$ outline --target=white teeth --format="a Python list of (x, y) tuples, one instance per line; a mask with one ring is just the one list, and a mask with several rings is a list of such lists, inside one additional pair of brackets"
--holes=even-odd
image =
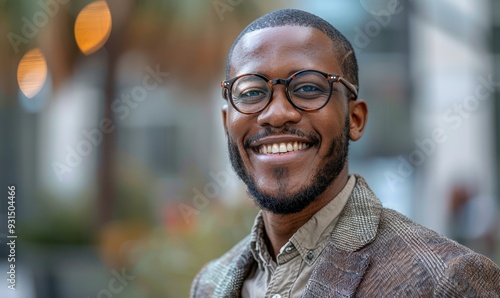
[(280, 143), (276, 143), (269, 145), (262, 145), (258, 148), (258, 152), (262, 154), (276, 154), (290, 152), (301, 150), (303, 150), (309, 147), (309, 144), (295, 141), (296, 142)]
[(273, 155), (274, 153), (278, 153), (279, 151), (279, 145), (277, 144), (273, 144), (272, 147), (272, 151)]

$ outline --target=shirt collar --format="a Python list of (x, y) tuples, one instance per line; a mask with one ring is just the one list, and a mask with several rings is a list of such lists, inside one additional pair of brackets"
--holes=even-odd
[[(279, 263), (280, 255), (289, 250), (285, 248), (292, 247), (296, 249), (307, 264), (311, 265), (321, 253), (326, 245), (325, 239), (329, 236), (335, 226), (339, 215), (343, 209), (353, 189), (356, 182), (356, 177), (351, 175), (346, 184), (339, 194), (320, 210), (294, 234), (286, 244), (282, 248), (277, 258)], [(264, 238), (265, 229), (261, 211), (259, 211), (252, 228), (250, 246), (253, 257), (258, 262), (259, 267), (266, 266), (273, 266), (274, 262), (271, 257), (267, 249)]]
[(265, 231), (264, 223), (262, 215), (262, 211), (259, 211), (255, 219), (252, 229), (251, 233), (250, 246), (250, 250), (254, 258), (257, 262), (260, 268), (263, 269), (264, 266), (270, 266), (274, 263), (268, 251), (267, 247), (265, 243), (265, 239), (264, 235)]

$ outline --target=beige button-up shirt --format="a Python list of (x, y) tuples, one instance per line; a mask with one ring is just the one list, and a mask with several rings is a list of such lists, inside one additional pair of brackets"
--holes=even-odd
[(260, 211), (257, 216), (251, 232), (251, 249), (253, 256), (256, 261), (243, 285), (242, 292), (242, 297), (266, 297), (273, 298), (300, 297), (305, 288), (316, 262), (326, 245), (326, 240), (337, 223), (338, 217), (345, 205), (353, 189), (356, 179), (352, 174), (341, 192), (330, 202), (320, 210), (294, 234), (282, 248), (276, 258), (276, 262), (271, 258), (264, 240), (264, 223)]

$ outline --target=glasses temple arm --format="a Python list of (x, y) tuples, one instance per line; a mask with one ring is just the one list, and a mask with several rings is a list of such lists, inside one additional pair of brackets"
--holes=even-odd
[(342, 77), (339, 77), (339, 81), (353, 94), (355, 98), (353, 99), (357, 99), (358, 95), (358, 93), (356, 87), (348, 81)]

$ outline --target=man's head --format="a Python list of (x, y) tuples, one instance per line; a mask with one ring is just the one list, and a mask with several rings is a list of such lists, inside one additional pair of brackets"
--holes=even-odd
[[(234, 169), (247, 186), (249, 193), (259, 207), (277, 214), (289, 214), (301, 211), (312, 203), (347, 176), (347, 160), (349, 139), (354, 141), (360, 138), (364, 129), (367, 111), (365, 102), (357, 99), (347, 87), (350, 83), (340, 83), (333, 74), (338, 75), (358, 87), (357, 63), (352, 47), (342, 34), (321, 18), (302, 11), (286, 9), (274, 12), (257, 19), (240, 34), (231, 48), (227, 62), (226, 77), (233, 78), (247, 74), (257, 74), (263, 78), (254, 76), (243, 82), (239, 81), (225, 92), (232, 102), (223, 108), (224, 126), (227, 134), (230, 159)], [(255, 113), (242, 113), (234, 108), (235, 99), (253, 103), (262, 94), (266, 94), (270, 100), (267, 106)], [(301, 81), (294, 76), (292, 80), (276, 81), (277, 78), (286, 79), (300, 70), (319, 70), (324, 76), (318, 73)], [(317, 110), (300, 108), (311, 105), (308, 101), (317, 101), (324, 97), (326, 104)], [(254, 80), (275, 80), (273, 86), (260, 83), (264, 88), (257, 89)], [(329, 79), (330, 84), (324, 82)]]

